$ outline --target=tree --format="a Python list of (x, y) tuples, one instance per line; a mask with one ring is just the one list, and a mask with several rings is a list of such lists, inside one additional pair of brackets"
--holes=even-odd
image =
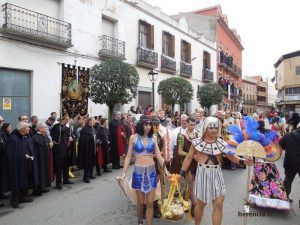
[(90, 89), (90, 97), (94, 103), (106, 104), (108, 106), (110, 118), (112, 114), (113, 109), (116, 104), (125, 104), (129, 102), (136, 97), (137, 92), (137, 88), (139, 81), (139, 77), (138, 73), (135, 68), (131, 65), (120, 60), (116, 60), (108, 60), (100, 64), (93, 66), (91, 70)]
[(182, 78), (176, 77), (172, 77), (161, 81), (158, 86), (158, 93), (163, 96), (167, 104), (172, 106), (172, 110), (174, 113), (174, 108), (175, 104), (183, 105), (185, 103), (190, 101), (193, 97), (193, 88), (190, 82)]
[(197, 93), (197, 97), (198, 101), (201, 105), (201, 106), (206, 108), (209, 109), (212, 105), (216, 105), (222, 102), (222, 96), (223, 90), (218, 83), (210, 83), (205, 85), (204, 85), (198, 89)]

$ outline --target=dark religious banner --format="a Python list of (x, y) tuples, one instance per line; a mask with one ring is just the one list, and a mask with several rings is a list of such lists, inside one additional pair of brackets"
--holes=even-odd
[(88, 112), (88, 104), (89, 82), (89, 69), (79, 67), (77, 68), (74, 66), (62, 64), (62, 76), (61, 99), (61, 116), (68, 114), (72, 119), (78, 115), (85, 116)]

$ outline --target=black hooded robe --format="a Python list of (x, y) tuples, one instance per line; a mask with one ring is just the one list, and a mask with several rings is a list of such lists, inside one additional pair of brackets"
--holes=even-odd
[(39, 186), (42, 191), (51, 185), (50, 181), (49, 162), (50, 157), (49, 140), (47, 136), (39, 133), (37, 133), (33, 135), (32, 140), (34, 147), (35, 152), (38, 165), (39, 173)]
[(96, 138), (96, 132), (93, 127), (89, 126), (90, 125), (86, 125), (81, 129), (80, 134), (80, 136), (78, 144), (78, 165), (79, 169), (92, 169), (96, 162), (96, 143), (97, 145)]
[[(24, 190), (35, 187), (39, 184), (38, 175), (39, 177), (38, 170), (37, 161), (32, 142), (30, 136), (23, 136), (16, 130), (8, 139), (5, 149), (5, 152), (7, 156), (9, 168), (9, 176), (11, 191), (16, 192), (14, 193), (19, 193)], [(27, 145), (28, 151), (33, 158), (32, 162), (30, 159), (25, 159), (25, 152), (24, 145)]]

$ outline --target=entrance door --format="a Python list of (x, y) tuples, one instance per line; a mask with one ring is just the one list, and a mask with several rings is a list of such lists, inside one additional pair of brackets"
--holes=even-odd
[[(1, 114), (6, 122), (10, 122), (14, 128), (18, 120), (18, 115), (25, 115), (30, 116), (30, 72), (20, 71), (18, 70), (0, 69), (0, 105), (1, 103), (0, 112), (0, 116)], [(5, 109), (3, 103), (3, 99), (11, 99), (11, 109)]]
[(147, 105), (151, 105), (151, 92), (139, 91), (138, 92), (138, 105), (141, 105), (144, 110), (149, 106)]

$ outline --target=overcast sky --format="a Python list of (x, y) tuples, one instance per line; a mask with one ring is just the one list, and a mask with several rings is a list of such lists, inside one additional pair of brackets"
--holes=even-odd
[(300, 50), (300, 0), (294, 0), (218, 0), (143, 0), (152, 5), (160, 7), (162, 11), (170, 15), (176, 14), (180, 12), (187, 12), (220, 4), (222, 9), (223, 14), (227, 15), (229, 26), (231, 29), (236, 28), (242, 39), (242, 44), (244, 48), (243, 53), (243, 75), (261, 75), (265, 77), (274, 77), (274, 69), (273, 64), (284, 54), (295, 51)]

